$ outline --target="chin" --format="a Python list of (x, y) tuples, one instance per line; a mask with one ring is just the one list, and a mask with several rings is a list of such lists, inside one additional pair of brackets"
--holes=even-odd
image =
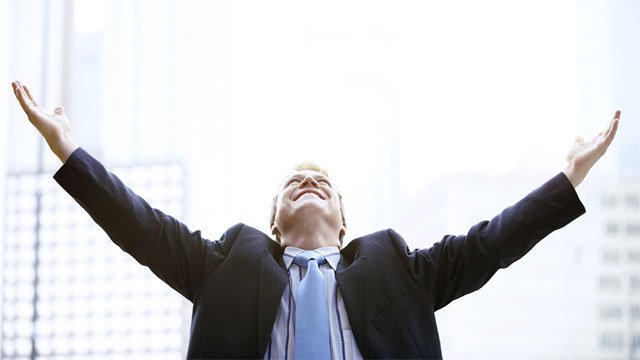
[(296, 202), (292, 208), (292, 212), (307, 211), (314, 211), (320, 213), (326, 213), (330, 211), (330, 208), (327, 206), (328, 204), (319, 199), (310, 198), (308, 199), (304, 199)]

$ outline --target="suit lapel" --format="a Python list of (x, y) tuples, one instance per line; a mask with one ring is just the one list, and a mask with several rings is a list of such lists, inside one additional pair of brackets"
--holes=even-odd
[(287, 275), (281, 255), (277, 261), (269, 252), (265, 250), (260, 259), (260, 273), (258, 301), (258, 330), (257, 337), (259, 356), (263, 355), (266, 349), (273, 327), (281, 299), (288, 280)]
[(345, 304), (351, 327), (359, 349), (364, 358), (369, 357), (369, 349), (367, 339), (368, 277), (368, 266), (367, 257), (360, 257), (350, 264), (341, 257), (336, 274), (336, 280)]

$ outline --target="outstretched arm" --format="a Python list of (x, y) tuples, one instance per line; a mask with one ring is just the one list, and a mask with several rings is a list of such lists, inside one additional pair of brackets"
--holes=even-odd
[(33, 124), (43, 137), (55, 155), (64, 163), (73, 152), (79, 147), (71, 136), (69, 119), (67, 118), (63, 107), (56, 107), (52, 113), (48, 113), (35, 99), (27, 87), (17, 81), (12, 83), (14, 93), (21, 106), (28, 117), (29, 121)]
[(563, 174), (558, 174), (518, 202), (504, 210), (490, 221), (483, 221), (474, 226), (464, 235), (448, 235), (428, 249), (418, 250), (407, 257), (407, 268), (411, 270), (419, 285), (432, 295), (434, 309), (440, 309), (457, 298), (481, 288), (499, 269), (508, 267), (527, 253), (540, 241), (552, 232), (565, 226), (585, 212), (574, 188), (583, 180), (591, 168), (607, 150), (615, 135), (621, 113), (617, 111), (608, 128), (587, 142), (578, 136), (567, 157), (569, 163)]
[(577, 187), (584, 179), (591, 168), (604, 154), (613, 140), (617, 131), (621, 113), (618, 109), (608, 127), (593, 138), (587, 141), (583, 137), (577, 136), (567, 156), (568, 165), (563, 171), (574, 187)]
[(92, 218), (109, 236), (113, 242), (143, 265), (147, 266), (161, 279), (188, 299), (193, 300), (203, 278), (216, 269), (226, 256), (225, 240), (211, 242), (203, 238), (199, 231), (192, 231), (178, 220), (152, 207), (142, 198), (136, 194), (99, 162), (77, 145), (71, 136), (69, 122), (62, 107), (57, 107), (53, 113), (47, 113), (34, 98), (26, 86), (14, 81), (13, 86), (15, 95), (30, 121), (45, 139), (51, 149), (64, 164), (53, 177), (87, 212)]

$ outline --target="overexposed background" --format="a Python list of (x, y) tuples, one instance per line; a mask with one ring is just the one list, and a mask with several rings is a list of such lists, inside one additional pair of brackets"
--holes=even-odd
[[(156, 348), (126, 342), (140, 334), (140, 343), (155, 341), (151, 330), (132, 329), (116, 341), (111, 330), (101, 335), (116, 345), (101, 350), (85, 345), (98, 331), (57, 333), (55, 325), (47, 333), (46, 317), (33, 316), (48, 298), (37, 298), (40, 270), (12, 274), (23, 253), (25, 269), (48, 252), (46, 231), (24, 220), (36, 240), (18, 231), (19, 216), (41, 218), (45, 211), (34, 206), (30, 216), (11, 206), (41, 191), (58, 191), (51, 177), (60, 165), (39, 138), (13, 98), (10, 82), (17, 79), (29, 85), (48, 109), (64, 104), (77, 141), (153, 204), (162, 202), (165, 184), (177, 195), (167, 203), (183, 221), (212, 240), (236, 222), (244, 222), (267, 232), (271, 200), (281, 180), (293, 165), (309, 159), (327, 168), (343, 192), (348, 225), (347, 240), (390, 226), (403, 235), (411, 248), (429, 247), (445, 234), (458, 234), (494, 215), (563, 169), (565, 154), (576, 135), (592, 136), (607, 126), (616, 108), (623, 112), (618, 139), (578, 190), (588, 213), (539, 244), (522, 260), (497, 274), (483, 289), (459, 300), (437, 313), (443, 353), (447, 359), (640, 359), (640, 188), (639, 121), (640, 6), (635, 1), (387, 1), (310, 2), (302, 1), (215, 1), (1, 0), (0, 5), (0, 154), (3, 244), (3, 358), (184, 357), (190, 308), (174, 292), (161, 293), (185, 314), (178, 330), (165, 332), (182, 338), (174, 347)], [(145, 184), (145, 166), (155, 166), (164, 178), (156, 192)], [(101, 318), (89, 313), (69, 313), (61, 322)], [(115, 248), (102, 237), (92, 254)], [(24, 284), (24, 297), (7, 295)], [(31, 188), (21, 176), (33, 176)], [(75, 233), (72, 227), (55, 236)], [(78, 222), (89, 218), (78, 211)], [(115, 260), (125, 256), (113, 249)], [(129, 263), (136, 272), (148, 271)]]

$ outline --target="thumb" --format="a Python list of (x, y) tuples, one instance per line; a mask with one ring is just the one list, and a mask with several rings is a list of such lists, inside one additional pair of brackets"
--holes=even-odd
[(56, 107), (54, 110), (54, 114), (59, 115), (65, 115), (65, 112), (64, 107)]

